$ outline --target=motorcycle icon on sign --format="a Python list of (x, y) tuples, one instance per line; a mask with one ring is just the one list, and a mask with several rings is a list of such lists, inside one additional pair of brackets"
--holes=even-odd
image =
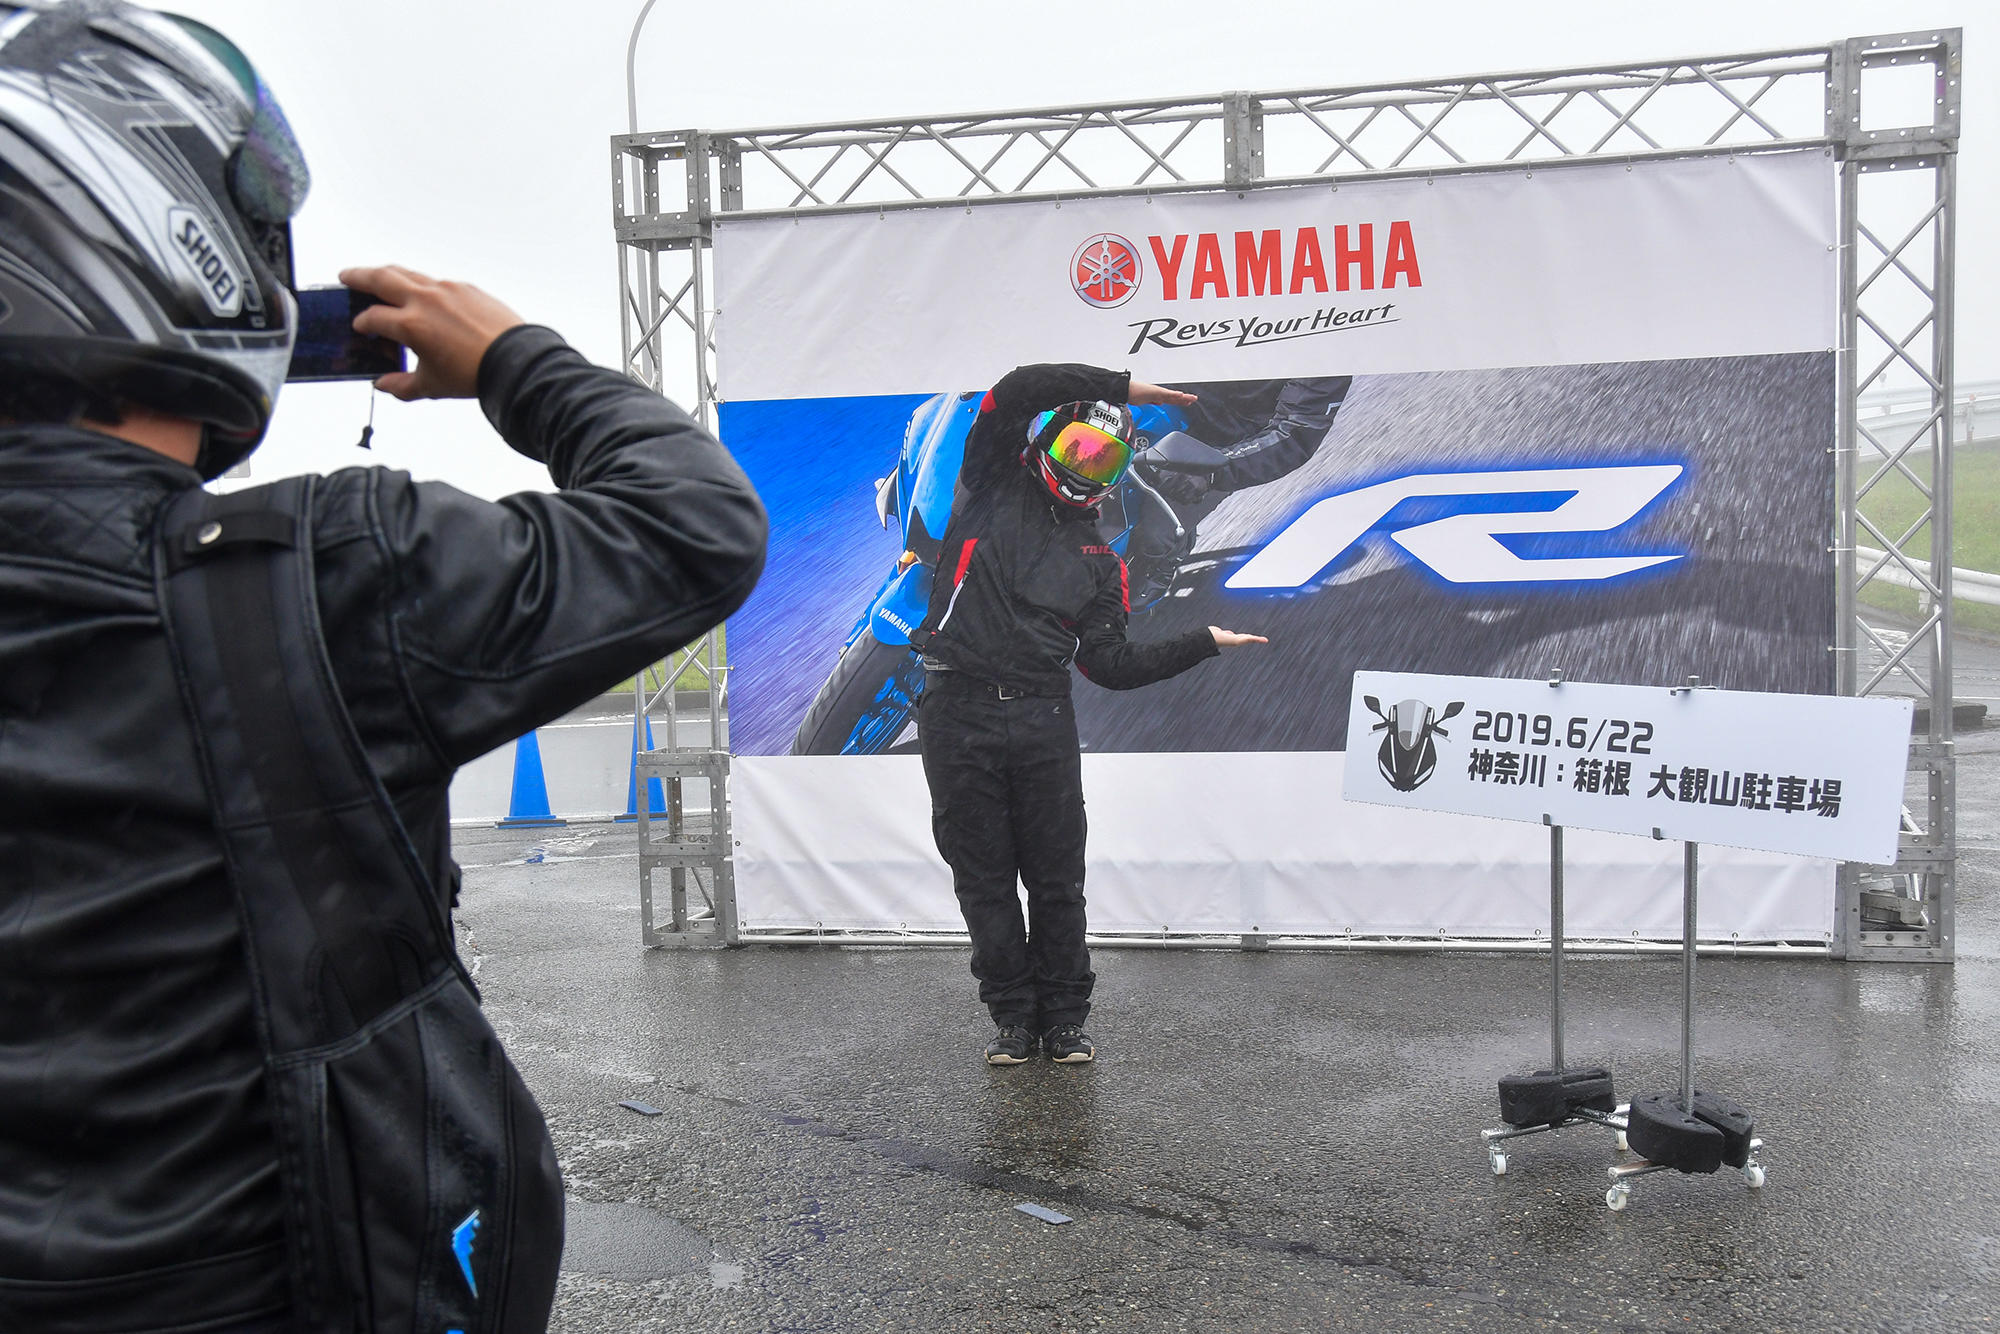
[(1375, 696), (1363, 696), (1364, 705), (1380, 719), (1370, 732), (1387, 732), (1378, 751), (1378, 767), (1384, 779), (1397, 791), (1414, 791), (1431, 777), (1436, 765), (1435, 736), (1450, 736), (1442, 724), (1462, 711), (1463, 701), (1451, 702), (1439, 713), (1417, 699), (1402, 700), (1385, 711)]

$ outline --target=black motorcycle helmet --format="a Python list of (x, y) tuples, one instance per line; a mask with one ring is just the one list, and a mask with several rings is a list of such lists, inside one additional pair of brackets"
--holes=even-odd
[(0, 0), (0, 379), (16, 402), (66, 403), (95, 417), (127, 401), (205, 423), (198, 471), (212, 479), (249, 454), (263, 437), (290, 360), (297, 311), (290, 291), (289, 222), (304, 201), (310, 180), (299, 148), (275, 100), (237, 47), (205, 25), (111, 0)]
[(1034, 467), (1053, 496), (1064, 503), (1081, 508), (1093, 507), (1123, 477), (1135, 453), (1133, 420), (1128, 407), (1100, 402), (1073, 402), (1037, 415), (1030, 423), (1025, 461)]

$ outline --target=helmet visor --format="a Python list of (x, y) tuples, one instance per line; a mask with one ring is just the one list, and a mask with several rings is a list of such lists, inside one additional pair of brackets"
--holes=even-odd
[(1051, 460), (1082, 480), (1103, 487), (1114, 485), (1122, 478), (1134, 454), (1131, 444), (1086, 422), (1070, 422), (1046, 450)]
[(200, 22), (178, 15), (163, 15), (195, 40), (227, 70), (250, 104), (251, 114), (243, 138), (226, 167), (232, 204), (248, 219), (262, 224), (283, 225), (299, 213), (309, 190), (310, 178), (299, 143), (274, 96), (241, 50), (224, 35)]

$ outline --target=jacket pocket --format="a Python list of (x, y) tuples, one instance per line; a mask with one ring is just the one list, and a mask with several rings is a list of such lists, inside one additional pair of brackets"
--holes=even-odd
[(545, 1123), (462, 979), (449, 973), (344, 1042), (276, 1061), (272, 1081), (286, 1152), (295, 1156), (290, 1227), (309, 1330), (452, 1329), (491, 1334), (545, 1329), (562, 1243), (562, 1188)]

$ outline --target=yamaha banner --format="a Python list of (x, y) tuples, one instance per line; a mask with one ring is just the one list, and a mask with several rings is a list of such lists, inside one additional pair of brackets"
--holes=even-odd
[[(1257, 756), (1340, 753), (1349, 743), (1349, 683), (1358, 669), (1673, 686), (1691, 675), (1726, 689), (1824, 695), (1834, 684), (1833, 460), (1837, 291), (1835, 166), (1818, 150), (1372, 182), (717, 221), (716, 245), (722, 432), (772, 509), (774, 539), (763, 585), (729, 629), (733, 747), (740, 756), (913, 756), (921, 669), (908, 640), (926, 605), (967, 431), (985, 390), (1016, 364), (1089, 362), (1197, 395), (1193, 406), (1135, 411), (1147, 449), (1105, 505), (1100, 530), (1128, 567), (1132, 638), (1147, 641), (1214, 624), (1270, 637), (1145, 691), (1111, 692), (1077, 681), (1076, 715), (1087, 754), (1150, 753), (1215, 824), (1189, 864), (1323, 855), (1312, 848), (1237, 847), (1228, 812), (1274, 799)], [(1131, 880), (1136, 922), (1179, 930), (1132, 868), (1103, 867), (1101, 796), (1093, 786), (1093, 923), (1104, 924), (1103, 887)], [(793, 822), (812, 820), (779, 768), (738, 787)], [(806, 868), (790, 867), (779, 921), (829, 921)], [(849, 915), (952, 923), (947, 878), (942, 912), (899, 902)], [(1816, 901), (1783, 931), (1818, 936), (1831, 908)], [(745, 893), (757, 893), (756, 830), (746, 827)], [(926, 809), (840, 818), (928, 822)], [(1149, 847), (1188, 836), (1179, 811)], [(923, 840), (902, 829), (891, 843), (921, 860)], [(910, 868), (911, 893), (944, 869)]]

